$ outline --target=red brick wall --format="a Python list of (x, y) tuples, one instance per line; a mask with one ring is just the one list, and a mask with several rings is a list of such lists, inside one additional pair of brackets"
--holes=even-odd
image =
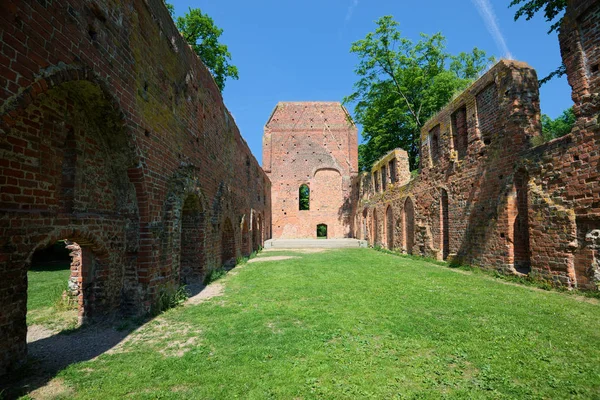
[[(221, 265), (224, 235), (233, 258), (242, 254), (242, 221), (249, 220), (251, 248), (261, 246), (270, 225), (270, 182), (252, 155), (225, 106), (211, 75), (183, 40), (161, 0), (138, 0), (122, 4), (111, 0), (46, 2), (6, 0), (0, 3), (0, 239), (0, 376), (10, 367), (23, 361), (26, 354), (26, 272), (33, 253), (61, 239), (69, 239), (82, 247), (81, 276), (89, 280), (82, 297), (82, 318), (99, 318), (118, 311), (129, 315), (148, 311), (163, 286), (198, 280), (210, 269)], [(222, 234), (227, 220), (231, 222), (226, 235)]]
[[(272, 224), (273, 238), (316, 238), (316, 229), (318, 224), (327, 224), (329, 238), (348, 237), (352, 235), (352, 181), (357, 173), (357, 129), (340, 103), (312, 102), (297, 102), (295, 103), (279, 103), (265, 127), (263, 142), (263, 166), (272, 183), (273, 220)], [(299, 210), (299, 187), (306, 183), (310, 190), (310, 210)]]
[[(421, 166), (419, 174), (411, 180), (382, 192), (369, 194), (362, 202), (362, 208), (373, 209), (381, 216), (390, 205), (395, 220), (394, 239), (381, 244), (415, 254), (454, 259), (478, 265), (492, 266), (502, 270), (510, 270), (509, 218), (507, 204), (513, 182), (514, 169), (520, 153), (529, 148), (529, 139), (539, 133), (539, 105), (537, 95), (537, 78), (534, 71), (522, 63), (502, 61), (445, 108), (422, 128)], [(408, 169), (406, 159), (403, 168)]]
[[(577, 121), (571, 133), (559, 139), (534, 147), (531, 140), (541, 132), (537, 78), (535, 72), (523, 63), (503, 60), (424, 125), (422, 131), (421, 164), (418, 176), (406, 184), (389, 188), (385, 192), (362, 191), (355, 219), (359, 226), (375, 214), (380, 215), (391, 205), (394, 216), (403, 216), (397, 220), (393, 247), (426, 255), (454, 260), (514, 274), (529, 273), (558, 285), (574, 288), (597, 290), (600, 283), (600, 97), (600, 72), (596, 70), (600, 57), (600, 3), (590, 0), (570, 1), (560, 33), (561, 51), (567, 70)], [(370, 243), (380, 243), (376, 234), (382, 226), (375, 226), (368, 233)], [(414, 227), (409, 220), (408, 198), (414, 205)], [(369, 176), (362, 176), (358, 187), (372, 187)], [(438, 151), (430, 148), (438, 128), (440, 133)], [(414, 236), (414, 247), (410, 242), (408, 232)], [(433, 162), (430, 156), (438, 154), (438, 162)]]

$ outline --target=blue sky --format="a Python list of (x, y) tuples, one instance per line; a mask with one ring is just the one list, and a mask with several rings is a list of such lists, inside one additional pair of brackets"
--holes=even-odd
[[(232, 63), (238, 67), (240, 79), (227, 81), (223, 94), (225, 102), (257, 160), (261, 163), (263, 127), (278, 101), (341, 101), (343, 97), (351, 93), (356, 76), (353, 72), (358, 59), (349, 52), (350, 45), (375, 29), (375, 20), (384, 15), (391, 15), (399, 22), (402, 35), (417, 41), (420, 32), (429, 33), (442, 32), (447, 40), (447, 50), (454, 54), (477, 47), (498, 58), (504, 57), (508, 51), (512, 58), (529, 63), (542, 78), (561, 64), (557, 34), (546, 35), (549, 27), (541, 15), (530, 21), (521, 20), (514, 22), (514, 8), (508, 9), (509, 0), (409, 0), (256, 0), (252, 1), (232, 0), (207, 1), (169, 0), (175, 7), (175, 16), (184, 14), (189, 7), (198, 8), (212, 17), (217, 25), (224, 30), (221, 41), (228, 46), (232, 56)], [(571, 105), (570, 89), (564, 76), (545, 85), (540, 89), (542, 112), (554, 118)]]

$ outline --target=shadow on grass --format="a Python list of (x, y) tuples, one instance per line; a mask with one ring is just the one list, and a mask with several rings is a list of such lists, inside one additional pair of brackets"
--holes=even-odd
[[(119, 324), (105, 322), (91, 325), (86, 325), (73, 329), (65, 330), (47, 337), (43, 337), (28, 343), (28, 360), (23, 366), (5, 376), (0, 379), (0, 390), (4, 390), (4, 399), (18, 398), (44, 386), (62, 370), (72, 364), (93, 359), (118, 345), (124, 339), (134, 330), (149, 320), (127, 320), (115, 322)], [(35, 329), (33, 326), (28, 329)]]
[[(143, 317), (125, 319), (112, 318), (92, 324), (87, 324), (73, 329), (69, 329), (53, 334), (46, 329), (38, 325), (28, 327), (28, 332), (34, 335), (33, 339), (28, 334), (28, 358), (26, 363), (19, 368), (0, 378), (0, 400), (15, 399), (28, 394), (35, 390), (45, 386), (61, 371), (70, 365), (91, 360), (118, 346), (127, 336), (159, 315), (147, 315)], [(190, 285), (185, 287), (190, 297), (200, 294), (207, 287), (203, 285)]]

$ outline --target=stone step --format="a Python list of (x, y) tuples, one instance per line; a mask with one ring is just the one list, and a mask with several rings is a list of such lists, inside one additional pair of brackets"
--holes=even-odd
[(267, 249), (271, 248), (284, 249), (320, 248), (345, 248), (368, 247), (368, 245), (366, 241), (355, 239), (272, 239), (265, 241), (264, 248)]

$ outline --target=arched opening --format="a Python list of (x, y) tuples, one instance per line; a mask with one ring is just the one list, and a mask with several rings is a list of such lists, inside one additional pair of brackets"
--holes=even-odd
[(250, 243), (250, 236), (248, 220), (248, 216), (244, 215), (242, 218), (242, 253), (244, 256), (248, 256), (251, 252)]
[(380, 245), (379, 235), (378, 218), (376, 209), (374, 207), (373, 211), (373, 215), (372, 217), (373, 225), (372, 227), (373, 231), (373, 245), (376, 246)]
[[(23, 98), (22, 107), (11, 110), (11, 123), (3, 125), (0, 143), (6, 160), (13, 160), (11, 173), (21, 175), (19, 196), (3, 196), (2, 201), (6, 221), (19, 221), (18, 225), (10, 224), (0, 227), (0, 269), (3, 273), (0, 282), (0, 292), (14, 294), (0, 297), (0, 354), (0, 373), (8, 366), (22, 362), (27, 352), (27, 310), (28, 274), (32, 259), (37, 260), (41, 257), (36, 251), (53, 245), (57, 241), (67, 239), (80, 246), (77, 257), (72, 256), (71, 269), (79, 273), (79, 291), (76, 308), (77, 322), (100, 319), (122, 307), (134, 313), (143, 307), (140, 297), (144, 296), (137, 273), (140, 246), (138, 196), (143, 196), (141, 178), (136, 170), (135, 151), (120, 109), (98, 83), (84, 80), (66, 80), (93, 75), (72, 69), (58, 72), (50, 78), (43, 79), (36, 87), (51, 87), (42, 93), (35, 90)], [(110, 245), (111, 251), (101, 251), (91, 241)], [(50, 235), (41, 241), (42, 234)]]
[(181, 220), (180, 260), (180, 284), (189, 284), (201, 282), (204, 272), (204, 213), (198, 197), (194, 195), (188, 195), (186, 198), (182, 207)]
[(221, 264), (227, 267), (234, 266), (235, 264), (236, 251), (235, 250), (235, 237), (233, 227), (231, 222), (229, 218), (225, 218), (223, 226), (221, 245)]
[(327, 229), (327, 225), (325, 224), (318, 224), (316, 230), (316, 234), (318, 239), (327, 239), (327, 234), (328, 236)]
[(72, 328), (83, 322), (84, 314), (84, 303), (82, 282), (83, 276), (83, 270), (82, 250), (77, 243), (64, 240), (60, 240), (47, 247), (34, 252), (27, 274), (27, 328), (37, 326), (56, 331), (60, 331)]
[(387, 247), (389, 250), (393, 250), (394, 246), (394, 221), (392, 207), (388, 205), (387, 209), (386, 210), (386, 235)]
[(449, 254), (449, 222), (448, 199), (448, 195), (446, 189), (441, 189), (440, 210), (440, 219), (441, 229), (440, 229), (442, 237), (441, 240), (442, 256), (443, 260), (446, 260)]
[(414, 240), (414, 208), (412, 200), (411, 201), (410, 197), (405, 200), (403, 215), (404, 237), (404, 247), (408, 254), (413, 254)]
[(302, 184), (299, 189), (299, 210), (301, 211), (306, 210), (310, 210), (310, 190), (307, 184)]
[(430, 153), (432, 164), (435, 166), (439, 162), (440, 150), (439, 138), (440, 132), (440, 126), (438, 125), (429, 131), (430, 137)]
[(527, 274), (531, 271), (529, 234), (528, 211), (528, 174), (524, 171), (520, 171), (515, 174), (514, 181), (514, 194), (512, 207), (513, 219), (512, 228), (513, 234), (512, 240), (514, 263), (514, 267), (516, 271)]

